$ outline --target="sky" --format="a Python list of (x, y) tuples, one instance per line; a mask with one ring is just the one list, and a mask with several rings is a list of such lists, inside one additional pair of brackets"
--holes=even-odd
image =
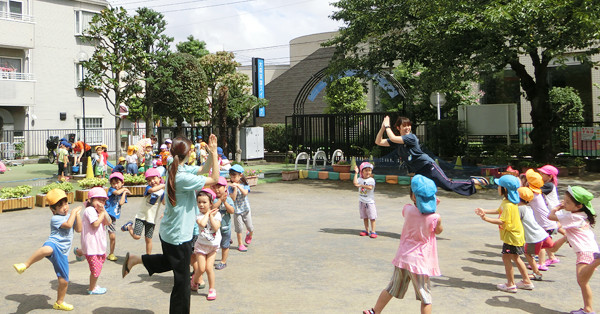
[(139, 7), (148, 7), (164, 14), (167, 23), (166, 34), (174, 38), (174, 44), (185, 40), (191, 34), (197, 39), (205, 41), (207, 49), (211, 52), (222, 50), (235, 52), (237, 62), (250, 66), (252, 57), (265, 58), (265, 64), (289, 64), (289, 41), (295, 38), (316, 33), (327, 32), (338, 30), (343, 24), (328, 18), (336, 9), (330, 3), (334, 0), (174, 0), (109, 0), (112, 6), (123, 6), (128, 12), (133, 13)]

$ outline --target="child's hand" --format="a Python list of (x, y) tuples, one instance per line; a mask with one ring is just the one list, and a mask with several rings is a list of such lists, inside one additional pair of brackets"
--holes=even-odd
[(124, 192), (125, 193), (131, 195), (132, 193), (127, 187)]
[(213, 134), (212, 134), (209, 136), (208, 147), (211, 154), (217, 154), (217, 139), (215, 135)]
[(484, 210), (480, 208), (476, 208), (475, 211), (476, 214), (481, 217), (485, 216), (485, 214)]
[(441, 201), (440, 199), (436, 197), (436, 205), (439, 205)]
[(78, 215), (79, 215), (82, 209), (82, 207), (80, 206), (77, 207), (72, 210), (72, 212), (73, 214)]
[(382, 127), (384, 127), (384, 128), (389, 125), (390, 118), (388, 117), (390, 116), (385, 116), (382, 122)]
[(359, 171), (359, 167), (355, 167), (355, 174), (358, 175)]
[(208, 213), (211, 218), (213, 218), (215, 215), (217, 211), (218, 213), (218, 208), (212, 208)]

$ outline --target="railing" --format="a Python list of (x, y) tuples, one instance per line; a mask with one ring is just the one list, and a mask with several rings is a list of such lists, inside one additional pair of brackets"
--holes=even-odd
[(0, 79), (13, 80), (22, 80), (31, 81), (35, 80), (35, 78), (34, 74), (30, 73), (22, 73), (18, 72), (4, 71), (0, 70)]
[(35, 22), (34, 18), (33, 16), (15, 13), (3, 11), (0, 11), (0, 19), (16, 20), (20, 21), (31, 22)]

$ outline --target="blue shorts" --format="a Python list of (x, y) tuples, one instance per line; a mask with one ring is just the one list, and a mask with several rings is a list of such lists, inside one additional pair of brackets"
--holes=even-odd
[(50, 241), (46, 241), (43, 246), (47, 246), (53, 248), (53, 253), (49, 256), (45, 257), (50, 260), (54, 267), (55, 272), (58, 277), (63, 277), (68, 283), (69, 279), (69, 269), (68, 256), (60, 252), (55, 243)]
[(225, 232), (221, 231), (221, 234), (222, 238), (220, 243), (220, 247), (223, 249), (228, 249), (230, 246), (231, 233), (231, 229), (230, 229)]

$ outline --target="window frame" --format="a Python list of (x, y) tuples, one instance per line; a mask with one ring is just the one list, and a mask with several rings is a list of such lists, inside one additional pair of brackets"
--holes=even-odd
[(75, 14), (75, 28), (74, 33), (75, 31), (75, 36), (83, 36), (83, 32), (85, 31), (83, 24), (82, 14), (85, 12), (85, 13), (89, 13), (95, 15), (101, 13), (97, 11), (96, 11), (80, 9), (76, 9), (74, 10)]

